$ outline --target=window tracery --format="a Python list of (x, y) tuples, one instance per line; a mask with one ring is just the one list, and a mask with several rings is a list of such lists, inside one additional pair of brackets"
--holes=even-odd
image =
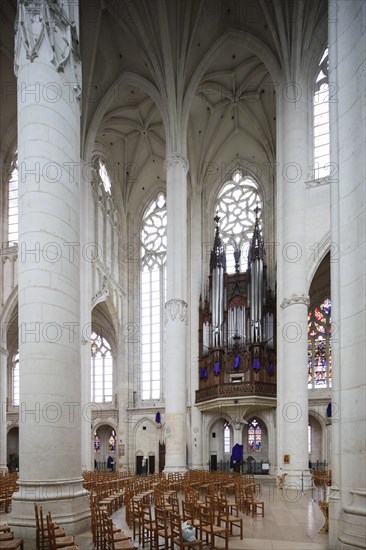
[(161, 378), (162, 350), (163, 310), (166, 293), (166, 263), (167, 237), (166, 233), (167, 219), (166, 201), (164, 194), (160, 193), (147, 209), (144, 216), (140, 235), (141, 245), (140, 251), (141, 259), (141, 280), (140, 284), (141, 298), (141, 354), (142, 376), (142, 400), (160, 399), (161, 389)]
[(330, 148), (329, 125), (329, 97), (328, 66), (328, 46), (324, 52), (319, 64), (319, 68), (314, 89), (313, 104), (313, 120), (314, 142), (314, 179), (318, 179), (330, 175)]
[[(235, 261), (239, 260), (238, 271), (245, 271), (247, 267), (248, 252), (251, 239), (253, 235), (256, 218), (256, 207), (259, 211), (262, 207), (262, 202), (256, 182), (251, 178), (243, 175), (241, 171), (237, 170), (221, 190), (218, 196), (217, 207), (217, 212), (220, 219), (220, 227), (221, 239), (226, 249), (226, 263), (227, 273), (235, 273)], [(239, 258), (234, 256), (234, 252), (240, 252)], [(262, 224), (259, 216), (259, 228), (261, 229)]]
[(91, 339), (91, 380), (92, 384), (91, 393), (91, 397), (92, 401), (99, 403), (112, 401), (113, 364), (113, 361), (111, 347), (107, 339), (96, 332), (92, 332)]

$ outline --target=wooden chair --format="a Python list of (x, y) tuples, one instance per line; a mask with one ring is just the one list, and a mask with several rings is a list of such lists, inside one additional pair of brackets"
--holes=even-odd
[(23, 550), (24, 546), (24, 544), (23, 539), (12, 539), (14, 540), (6, 541), (1, 541), (0, 544), (0, 548), (5, 549), (11, 550), (15, 550), (20, 549), (18, 550)]
[[(169, 549), (171, 545), (172, 534), (169, 521), (169, 516), (167, 512), (155, 506), (155, 511), (156, 533), (156, 549), (159, 550), (161, 547), (165, 550)], [(159, 542), (160, 537), (164, 541), (160, 546)]]
[(0, 533), (0, 544), (1, 546), (1, 541), (6, 541), (13, 540), (14, 536), (13, 532), (9, 531), (10, 532)]
[(133, 549), (135, 548), (130, 538), (122, 540), (118, 540), (117, 533), (114, 532), (114, 526), (112, 520), (107, 514), (105, 518), (106, 532), (106, 550), (116, 550)]
[(198, 515), (198, 509), (196, 506), (195, 502), (188, 502), (182, 501), (183, 521), (183, 522), (188, 521), (195, 529), (196, 536), (198, 539), (198, 532), (200, 524), (199, 518)]
[(74, 537), (70, 536), (56, 537), (55, 534), (55, 525), (52, 519), (50, 511), (47, 515), (48, 541), (49, 539), (49, 550), (57, 550), (60, 548), (68, 548), (68, 550), (79, 550), (79, 547), (75, 543)]
[(169, 503), (171, 504), (172, 508), (172, 513), (180, 515), (180, 503), (177, 494), (172, 494), (169, 498)]
[(131, 519), (133, 534), (133, 539), (139, 541), (139, 544), (141, 544), (142, 538), (142, 526), (141, 507), (139, 501), (133, 498), (131, 504)]
[(254, 498), (252, 498), (251, 505), (251, 513), (252, 517), (256, 516), (257, 515), (261, 515), (263, 518), (264, 516), (264, 501), (258, 500)]
[(235, 526), (239, 528), (240, 534), (240, 540), (243, 540), (243, 518), (239, 517), (238, 513), (236, 514), (231, 513), (232, 509), (233, 509), (231, 504), (228, 500), (226, 496), (220, 495), (218, 499), (219, 513), (220, 520), (224, 523), (229, 530), (232, 537), (233, 535), (233, 527)]
[(198, 548), (202, 550), (202, 540), (188, 541), (183, 540), (182, 525), (182, 520), (181, 516), (177, 514), (171, 513), (170, 516), (172, 535), (172, 549), (176, 544), (180, 550), (183, 550), (187, 548)]
[(141, 525), (141, 530), (142, 546), (145, 547), (148, 543), (151, 550), (155, 547), (156, 539), (156, 531), (157, 529), (155, 520), (153, 520), (150, 504), (146, 506), (142, 503), (140, 503)]
[(220, 518), (217, 519), (216, 515), (214, 510), (202, 504), (199, 509), (200, 528), (200, 535), (202, 539), (205, 533), (206, 544), (210, 546), (210, 550), (216, 549), (215, 542), (215, 537), (221, 538), (225, 540), (225, 550), (228, 550), (229, 530), (228, 528), (220, 524)]
[[(36, 524), (36, 546), (37, 550), (49, 550), (49, 538), (48, 531), (47, 522), (44, 521), (42, 507), (34, 503), (35, 514)], [(58, 527), (58, 525), (54, 523), (54, 534), (56, 538), (65, 536), (64, 529)]]

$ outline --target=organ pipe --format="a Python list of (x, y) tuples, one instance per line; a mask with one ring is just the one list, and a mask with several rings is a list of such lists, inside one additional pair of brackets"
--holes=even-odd
[(264, 289), (264, 275), (263, 271), (264, 253), (264, 246), (263, 239), (260, 232), (258, 215), (259, 209), (256, 207), (256, 218), (254, 231), (248, 255), (248, 269), (250, 276), (250, 290), (249, 294), (250, 306), (250, 315), (251, 337), (251, 342), (261, 342), (263, 339), (263, 311)]
[(211, 309), (212, 323), (213, 345), (214, 347), (218, 347), (224, 344), (224, 310), (225, 306), (224, 287), (224, 277), (226, 270), (226, 257), (224, 248), (219, 235), (219, 227), (218, 223), (220, 219), (217, 215), (215, 218), (216, 226), (214, 245), (211, 254), (210, 261), (211, 283)]

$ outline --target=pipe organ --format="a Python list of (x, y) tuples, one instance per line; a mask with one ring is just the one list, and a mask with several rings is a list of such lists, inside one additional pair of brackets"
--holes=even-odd
[(235, 266), (235, 273), (229, 275), (226, 271), (226, 252), (220, 237), (219, 216), (215, 217), (216, 226), (213, 246), (211, 252), (209, 282), (207, 294), (200, 302), (199, 312), (200, 318), (199, 349), (199, 389), (196, 393), (196, 403), (227, 396), (239, 397), (253, 394), (271, 397), (276, 396), (275, 317), (275, 293), (267, 287), (264, 242), (261, 232), (257, 207), (255, 225), (249, 248), (247, 270), (240, 272), (240, 250), (234, 250)]

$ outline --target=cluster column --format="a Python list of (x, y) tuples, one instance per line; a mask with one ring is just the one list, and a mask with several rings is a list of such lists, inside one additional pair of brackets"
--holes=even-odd
[(299, 79), (291, 82), (281, 81), (277, 94), (277, 119), (278, 123), (277, 144), (278, 149), (277, 160), (277, 267), (278, 274), (277, 285), (277, 348), (278, 352), (277, 395), (277, 432), (278, 436), (277, 457), (278, 474), (286, 474), (285, 481), (286, 486), (299, 490), (309, 483), (308, 458), (308, 411), (307, 366), (307, 326), (308, 302), (306, 268), (306, 209), (305, 182), (307, 178), (306, 152), (307, 148), (307, 87), (304, 81)]
[(19, 283), (19, 342), (20, 376), (19, 437), (20, 453), (19, 490), (14, 496), (10, 522), (17, 534), (25, 538), (34, 538), (34, 501), (42, 502), (44, 510), (51, 511), (59, 523), (66, 525), (71, 533), (87, 529), (90, 514), (87, 496), (82, 484), (81, 465), (82, 434), (81, 429), (80, 288), (79, 196), (80, 192), (80, 78), (81, 62), (78, 54), (77, 25), (77, 2), (67, 4), (46, 0), (31, 2), (18, 2), (15, 65), (18, 90), (19, 229), (18, 279)]
[(8, 472), (7, 463), (7, 360), (8, 354), (5, 348), (0, 345), (0, 403), (1, 407), (0, 414), (1, 414), (0, 421), (0, 474)]
[(165, 391), (165, 410), (166, 454), (165, 471), (186, 471), (186, 453), (187, 421), (186, 415), (187, 391), (187, 330), (188, 318), (187, 289), (187, 183), (188, 161), (183, 155), (173, 154), (166, 159), (167, 185), (167, 298), (165, 306), (166, 338)]
[(338, 341), (334, 342), (335, 354), (332, 347), (333, 381), (332, 394), (332, 484), (329, 507), (330, 521), (329, 548), (343, 549), (365, 548), (366, 510), (366, 473), (365, 464), (366, 442), (365, 415), (366, 374), (365, 365), (366, 358), (365, 347), (366, 319), (365, 297), (366, 289), (366, 162), (365, 158), (366, 138), (366, 61), (365, 57), (366, 45), (365, 29), (366, 19), (366, 3), (361, 0), (350, 0), (346, 2), (338, 0), (329, 4), (329, 80), (336, 95), (330, 103), (331, 163), (336, 170), (331, 182), (331, 236), (338, 252), (336, 260), (331, 263), (332, 320), (338, 328)]

